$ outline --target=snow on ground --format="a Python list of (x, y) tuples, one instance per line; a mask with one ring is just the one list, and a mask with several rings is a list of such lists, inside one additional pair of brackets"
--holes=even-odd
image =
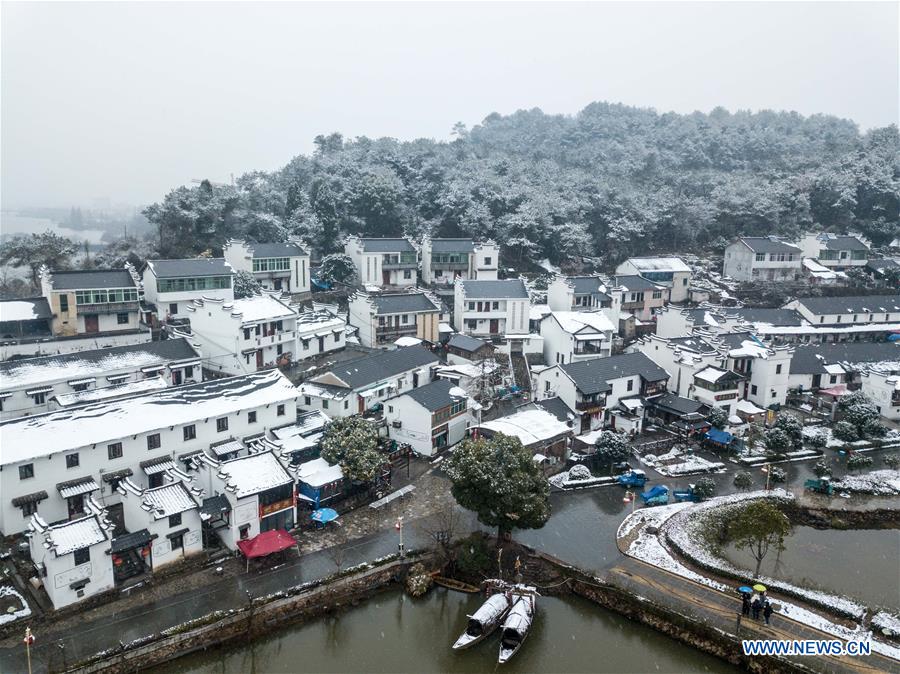
[(20, 593), (14, 587), (7, 585), (0, 585), (0, 597), (13, 597), (19, 600), (23, 608), (12, 612), (0, 614), (0, 625), (6, 624), (14, 621), (18, 619), (30, 616), (32, 612), (28, 604)]
[(838, 490), (867, 493), (882, 496), (900, 495), (900, 470), (892, 470), (884, 469), (861, 475), (848, 475), (833, 482), (834, 488)]

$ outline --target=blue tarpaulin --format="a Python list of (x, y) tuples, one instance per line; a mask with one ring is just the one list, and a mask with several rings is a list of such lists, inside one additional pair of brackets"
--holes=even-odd
[(710, 440), (719, 444), (725, 445), (730, 444), (733, 438), (732, 434), (716, 428), (712, 428), (707, 432), (705, 433), (705, 437)]

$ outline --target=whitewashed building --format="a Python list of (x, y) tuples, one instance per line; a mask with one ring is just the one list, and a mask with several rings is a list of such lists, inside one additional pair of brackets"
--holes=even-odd
[(454, 297), (454, 326), (457, 331), (473, 336), (498, 338), (510, 335), (525, 336), (529, 335), (529, 294), (522, 279), (508, 280), (457, 280), (455, 284)]
[[(196, 299), (183, 305), (182, 314), (189, 319), (192, 338), (200, 344), (204, 367), (210, 371), (234, 376), (289, 363), (297, 359), (297, 311), (274, 295), (265, 293), (230, 301), (212, 298)], [(177, 328), (174, 334), (181, 334)]]
[(388, 427), (388, 435), (399, 444), (408, 444), (420, 455), (431, 456), (453, 446), (465, 438), (466, 431), (472, 421), (467, 393), (446, 380), (440, 379), (384, 401), (384, 417)]
[(681, 303), (688, 300), (691, 277), (691, 268), (679, 257), (669, 256), (667, 257), (636, 257), (628, 258), (616, 268), (616, 276), (638, 275), (652, 282), (666, 286), (669, 290), (669, 302)]
[(310, 254), (297, 242), (273, 243), (260, 243), (235, 239), (227, 241), (223, 249), (223, 257), (235, 271), (249, 271), (264, 289), (292, 294), (308, 293), (310, 289)]
[(423, 346), (409, 346), (393, 350), (374, 353), (337, 364), (328, 372), (311, 378), (299, 385), (299, 404), (303, 410), (320, 410), (332, 418), (360, 414), (392, 397), (431, 382), (434, 370), (439, 364), (438, 358)]
[(610, 356), (614, 337), (618, 328), (612, 324), (608, 317), (599, 311), (589, 312), (553, 311), (542, 319), (540, 326), (540, 334), (543, 339), (544, 362), (548, 364), (562, 364), (591, 359)]
[(229, 440), (266, 435), (271, 429), (295, 423), (297, 390), (277, 369), (186, 385), (88, 406), (0, 422), (0, 530), (5, 536), (21, 533), (35, 511), (48, 523), (81, 515), (87, 495), (92, 494), (106, 508), (120, 507), (121, 497), (115, 490), (119, 480), (129, 476), (142, 487), (150, 487), (162, 459), (187, 467), (188, 456)]
[(170, 318), (179, 318), (186, 317), (186, 309), (194, 300), (213, 299), (229, 302), (234, 302), (233, 282), (234, 268), (223, 258), (193, 258), (191, 259), (153, 260), (147, 261), (142, 278), (145, 301), (151, 305), (149, 311), (160, 321)]
[(0, 362), (0, 420), (45, 413), (54, 409), (93, 402), (109, 397), (116, 397), (164, 387), (202, 381), (200, 354), (187, 339), (175, 339), (142, 344), (84, 351), (68, 354)]
[(422, 276), (423, 282), (429, 285), (452, 285), (457, 277), (466, 280), (496, 280), (498, 275), (500, 250), (496, 243), (492, 241), (479, 242), (466, 238), (436, 238), (424, 237), (421, 248)]
[(113, 562), (109, 553), (113, 524), (106, 517), (106, 513), (96, 504), (91, 501), (87, 514), (71, 520), (49, 524), (39, 515), (33, 514), (28, 522), (30, 555), (38, 576), (53, 605), (57, 610), (114, 588)]
[(767, 281), (772, 282), (797, 280), (801, 275), (801, 264), (802, 252), (799, 247), (772, 236), (768, 237), (742, 237), (725, 248), (723, 275), (738, 281), (753, 282)]
[(418, 254), (410, 241), (404, 238), (365, 238), (350, 236), (345, 242), (345, 253), (354, 261), (360, 281), (364, 285), (372, 285), (384, 287), (410, 287), (416, 285), (418, 273)]
[(358, 329), (358, 337), (361, 344), (367, 347), (382, 347), (392, 344), (400, 337), (412, 337), (435, 344), (440, 340), (439, 328), (441, 309), (439, 300), (423, 292), (415, 293), (411, 292), (382, 294), (369, 294), (358, 292), (349, 298), (349, 323)]

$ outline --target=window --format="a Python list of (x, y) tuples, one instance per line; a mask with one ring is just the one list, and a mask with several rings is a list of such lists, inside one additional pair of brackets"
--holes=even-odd
[(776, 374), (781, 374), (782, 370), (782, 364), (778, 364), (777, 366), (776, 364)]
[(178, 307), (177, 303), (170, 303), (169, 306), (169, 314), (174, 315), (178, 313)]
[(123, 450), (122, 443), (114, 443), (107, 446), (108, 450), (108, 458), (111, 460), (123, 457)]
[(161, 446), (161, 437), (159, 433), (155, 433), (147, 436), (147, 449), (150, 450), (159, 449)]
[(117, 313), (117, 324), (121, 325), (129, 323), (129, 315), (126, 311), (122, 313)]
[(226, 417), (216, 419), (217, 432), (224, 432), (228, 430), (228, 418)]
[(168, 519), (169, 523), (169, 527), (171, 528), (182, 525), (182, 517), (181, 513), (171, 515)]
[(277, 416), (284, 416), (285, 414), (285, 405), (280, 403), (277, 407)]
[(30, 501), (22, 504), (21, 507), (23, 517), (28, 518), (33, 514), (37, 513), (38, 507), (38, 501)]
[(20, 480), (28, 479), (34, 477), (34, 465), (30, 463), (19, 466), (19, 476)]
[(324, 409), (328, 409), (329, 407), (329, 401), (327, 400), (323, 400), (322, 403), (322, 408)]
[(74, 562), (76, 566), (90, 562), (90, 549), (87, 547), (75, 550), (73, 554), (74, 558)]
[(306, 406), (310, 406), (311, 404), (311, 400), (310, 396), (304, 396), (304, 405)]
[(634, 380), (630, 378), (627, 382), (626, 389), (627, 391), (631, 391), (633, 390)]
[(196, 439), (196, 429), (195, 425), (189, 425), (184, 427), (183, 432), (183, 437), (184, 441)]
[(45, 395), (44, 391), (39, 393), (36, 393), (32, 396), (34, 400), (35, 405), (43, 405), (45, 402)]
[(252, 424), (257, 422), (257, 412), (255, 411), (249, 411), (248, 413), (247, 422), (248, 424)]
[(756, 395), (758, 390), (758, 387), (755, 385), (751, 385), (751, 393), (752, 395)]
[(60, 312), (68, 312), (69, 310), (68, 295), (64, 294), (59, 295), (60, 308)]
[(79, 454), (74, 452), (73, 454), (66, 455), (65, 459), (67, 469), (72, 468), (78, 467), (80, 463)]

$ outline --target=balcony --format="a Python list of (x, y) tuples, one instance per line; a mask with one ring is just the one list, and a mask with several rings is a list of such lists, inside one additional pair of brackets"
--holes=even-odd
[(111, 314), (137, 312), (139, 311), (139, 304), (137, 301), (130, 302), (103, 303), (83, 304), (76, 305), (76, 309), (79, 314)]

